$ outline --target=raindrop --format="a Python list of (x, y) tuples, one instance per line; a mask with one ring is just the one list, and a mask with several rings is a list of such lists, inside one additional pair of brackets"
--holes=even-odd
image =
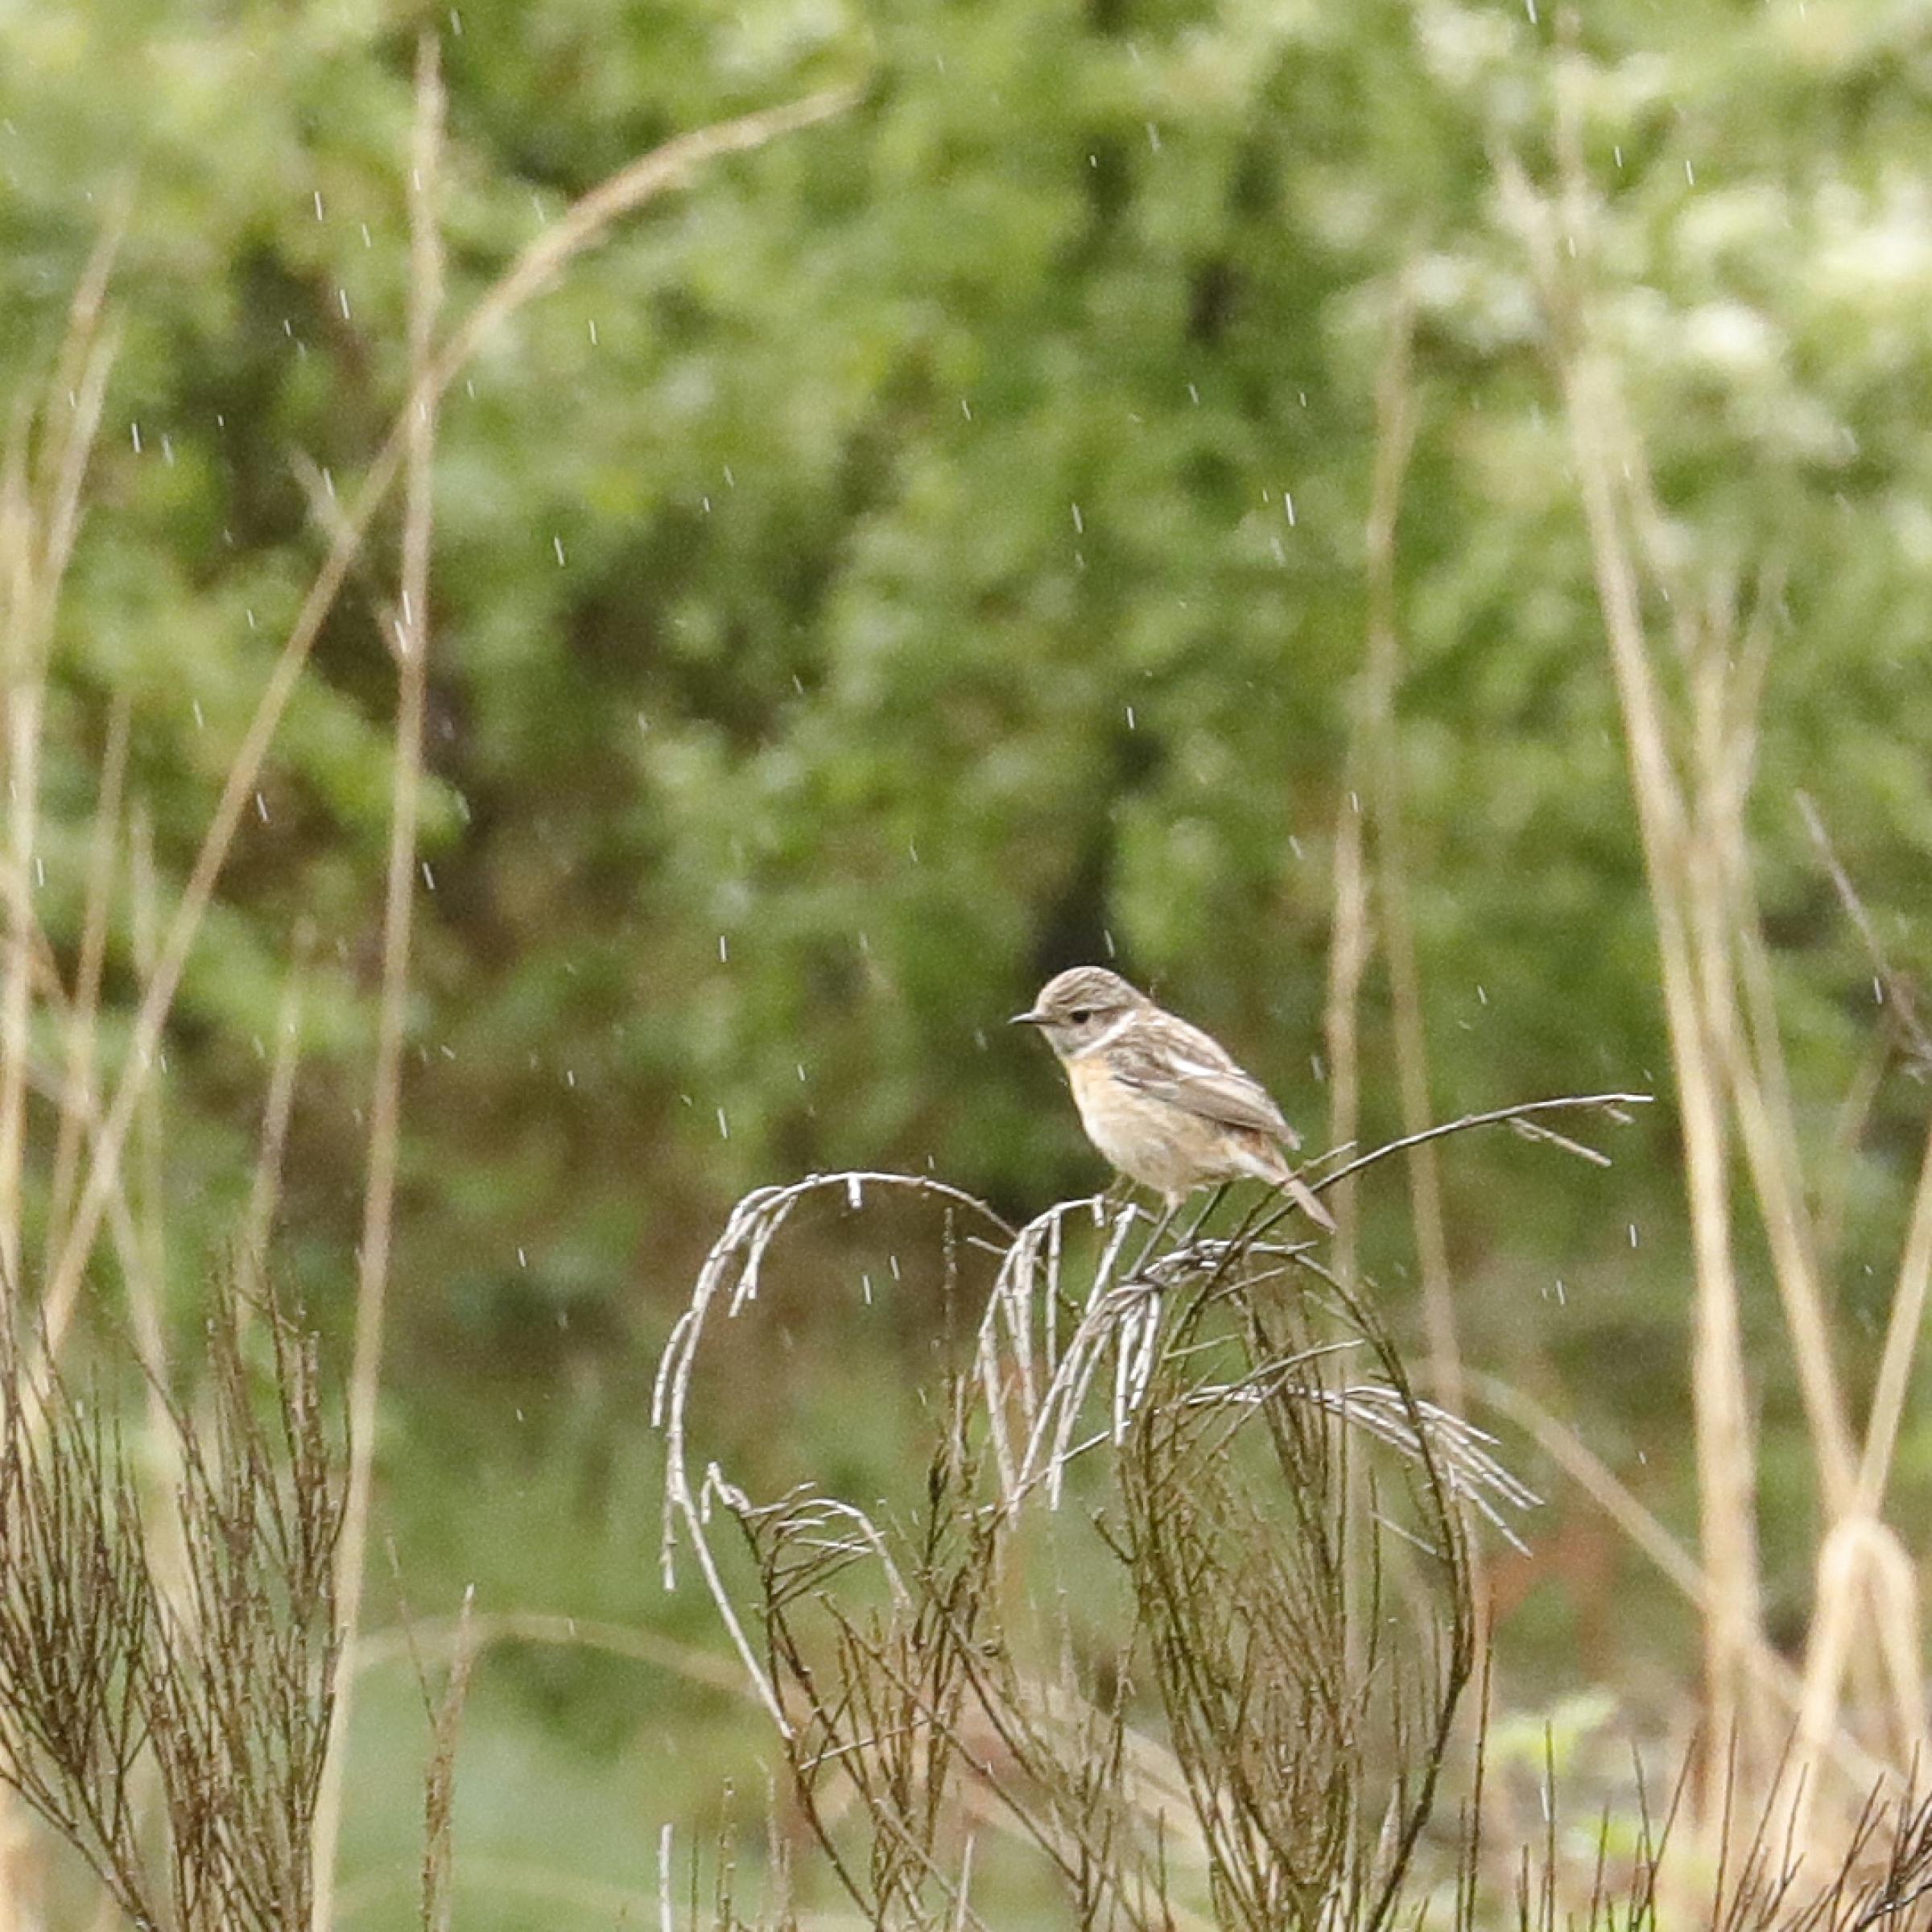
[(171, 438), (164, 433), (162, 439), (162, 451), (165, 464), (171, 469), (175, 464), (175, 454)]
[(1480, 982), (1476, 985), (1476, 992), (1479, 1003), (1486, 1007), (1488, 1003), (1485, 989)]
[(138, 422), (134, 422), (130, 424), (133, 450), (138, 455), (142, 453), (142, 446), (140, 428)]
[(1638, 1232), (1637, 1224), (1633, 1222), (1629, 1224), (1628, 1230), (1629, 1245), (1634, 1250), (1638, 1244)]
[(798, 1063), (796, 1066), (797, 1078), (801, 1084), (805, 1084), (807, 1078), (806, 1068), (803, 1063)]
[(560, 568), (564, 567), (566, 560), (564, 547), (560, 535), (553, 535), (552, 545), (557, 564)]
[(1555, 1293), (1558, 1306), (1567, 1306), (1566, 1286), (1562, 1278), (1557, 1278), (1555, 1283)]
[(599, 339), (596, 320), (592, 318), (588, 320), (587, 324), (588, 340), (592, 346), (597, 346)]
[(720, 1106), (716, 1109), (716, 1120), (721, 1139), (729, 1139), (729, 1128), (725, 1110)]
[(35, 860), (36, 885), (43, 888), (46, 881), (44, 860), (43, 855), (36, 854)]
[(910, 862), (915, 865), (920, 862), (915, 839), (908, 838), (908, 851)]
[(1270, 549), (1277, 564), (1286, 567), (1287, 560), (1285, 548), (1279, 537), (1270, 538)]
[(430, 864), (426, 859), (420, 862), (420, 869), (426, 890), (432, 893), (436, 890), (434, 875)]
[(701, 497), (702, 509), (704, 514), (708, 514), (712, 512), (712, 502), (708, 494), (705, 494)]
[(1623, 151), (1620, 144), (1617, 144), (1613, 147), (1613, 155), (1616, 167), (1620, 171), (1624, 166)]
[(323, 196), (320, 189), (314, 189), (312, 196), (315, 219), (320, 223), (324, 218)]
[(1292, 852), (1298, 861), (1303, 857), (1303, 851), (1298, 836), (1290, 834), (1288, 841)]
[(889, 1268), (894, 1281), (903, 1280), (899, 1258), (896, 1253), (889, 1253), (888, 1260)]
[(862, 1272), (861, 1278), (863, 1298), (868, 1307), (873, 1304), (873, 1289), (870, 1272)]
[(859, 1176), (855, 1174), (846, 1176), (847, 1191), (849, 1208), (855, 1212), (862, 1208), (862, 1183)]
[(1686, 157), (1684, 166), (1687, 184), (1694, 186), (1695, 179), (1693, 163), (1690, 158)]
[(460, 38), (463, 33), (463, 23), (460, 10), (452, 6), (448, 10), (448, 19), (452, 36)]
[(1132, 731), (1137, 729), (1135, 708), (1130, 704), (1125, 707), (1125, 716), (1128, 729)]
[(568, 1088), (574, 1091), (576, 1085), (576, 1077), (574, 1068), (566, 1068), (565, 1075), (565, 1084)]
[(205, 720), (200, 701), (197, 699), (191, 701), (192, 711), (197, 729), (205, 729)]
[(327, 466), (323, 466), (320, 472), (325, 493), (332, 502), (336, 498), (336, 493), (331, 469)]
[(724, 464), (722, 472), (724, 481), (729, 488), (735, 489), (737, 486), (735, 474), (732, 464)]
[(283, 326), (285, 336), (291, 339), (293, 336), (292, 322), (291, 319), (285, 316), (283, 320)]
[(1538, 19), (1536, 0), (1525, 0), (1526, 11), (1529, 20), (1532, 25), (1538, 23)]
[(1110, 928), (1104, 928), (1102, 937), (1107, 956), (1110, 960), (1117, 957), (1117, 948), (1114, 936)]
[(1872, 985), (1875, 1003), (1882, 1005), (1885, 1001), (1885, 995), (1883, 985), (1879, 976), (1874, 974), (1872, 980)]
[(1084, 535), (1084, 517), (1080, 505), (1075, 502), (1071, 504), (1072, 525), (1077, 534)]
[(641, 733), (647, 734), (650, 728), (647, 717), (644, 711), (639, 710), (636, 715), (636, 720)]
[(729, 963), (728, 936), (721, 932), (718, 938), (718, 952), (720, 963)]
[(1161, 150), (1162, 143), (1159, 131), (1155, 123), (1150, 120), (1145, 124), (1150, 149), (1153, 152), (1158, 153)]
[(245, 616), (250, 630), (254, 633), (258, 628), (258, 620), (256, 613), (252, 606), (245, 609)]
[(1187, 386), (1188, 394), (1191, 404), (1199, 407), (1200, 402), (1200, 396), (1197, 386), (1191, 381)]
[(254, 793), (254, 803), (260, 821), (265, 824), (270, 822), (270, 815), (263, 795), (259, 790)]
[(964, 418), (969, 422), (973, 420), (972, 412), (969, 401), (963, 396), (960, 399), (960, 407)]
[(1284, 509), (1287, 524), (1293, 528), (1296, 522), (1296, 514), (1292, 494), (1285, 489), (1283, 495)]
[(360, 225), (360, 233), (363, 245), (365, 249), (373, 249), (373, 239), (367, 223), (364, 222)]

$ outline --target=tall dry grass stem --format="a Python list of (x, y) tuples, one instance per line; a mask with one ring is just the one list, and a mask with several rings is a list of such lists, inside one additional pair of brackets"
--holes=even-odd
[(55, 374), (37, 410), (19, 409), (0, 470), (0, 677), (3, 677), (7, 770), (6, 952), (0, 978), (0, 1290), (8, 1321), (24, 1288), (22, 1195), (32, 980), (39, 925), (33, 904), (38, 857), (40, 755), (47, 670), (59, 597), (80, 527), (84, 486), (115, 353), (114, 333), (102, 325), (105, 293), (122, 230), (118, 213), (105, 226), (74, 294)]
[(70, 1013), (66, 1028), (64, 1081), (49, 1190), (47, 1248), (56, 1250), (64, 1236), (93, 1103), (98, 1014), (113, 906), (131, 724), (131, 701), (125, 691), (116, 693), (110, 702), (100, 778), (89, 843), (80, 941)]
[(266, 1283), (267, 1256), (279, 1208), (283, 1166), (300, 1064), (306, 985), (314, 939), (313, 927), (306, 919), (299, 923), (277, 1015), (269, 1082), (249, 1197), (237, 1246), (245, 1298), (258, 1298)]
[[(1739, 1740), (1735, 1765), (1707, 1762), (1701, 1811), (1707, 1825), (1722, 1818), (1728, 1777), (1748, 1793), (1790, 1790), (1793, 1839), (1808, 1846), (1818, 1817), (1824, 1755), (1846, 1728), (1885, 1734), (1880, 1748), (1901, 1777), (1911, 1777), (1928, 1744), (1915, 1567), (1880, 1511), (1932, 1273), (1932, 1147), (1915, 1200), (1864, 1445), (1851, 1429), (1823, 1282), (1821, 1226), (1808, 1203), (1797, 1119), (1779, 1032), (1772, 969), (1752, 881), (1746, 815), (1780, 594), (1775, 571), (1761, 577), (1740, 637), (1736, 573), (1719, 568), (1694, 580), (1668, 530), (1598, 317), (1591, 253), (1600, 211), (1584, 159), (1580, 39), (1574, 10), (1564, 15), (1555, 79), (1556, 189), (1546, 198), (1509, 154), (1498, 153), (1498, 180), (1540, 285), (1620, 710), (1658, 944), (1689, 1188), (1696, 1290), (1693, 1375), (1705, 1587), (1705, 1672), (1711, 1734)], [(1772, 1263), (1823, 1505), (1813, 1612), (1794, 1750), (1780, 1760), (1749, 1664), (1764, 1643), (1754, 1521), (1754, 1459), (1741, 1351), (1729, 1157), (1734, 1129)], [(1684, 699), (1674, 716), (1644, 614), (1647, 585), (1667, 613)], [(1839, 1117), (1839, 1157), (1868, 1110), (1880, 1070), (1868, 1062)], [(1872, 936), (1813, 813), (1813, 831), (1869, 945)]]
[[(430, 580), (437, 405), (426, 382), (443, 295), (444, 262), (440, 228), (444, 99), (436, 35), (427, 31), (419, 38), (410, 194), (409, 352), (413, 403), (407, 417), (399, 601), (386, 626), (398, 678), (378, 1013), (349, 1393), (351, 1462), (336, 1588), (342, 1621), (328, 1756), (316, 1814), (314, 1932), (328, 1932), (334, 1918), (334, 1872), (339, 1843), (353, 1674), (339, 1666), (354, 1653), (365, 1579), (376, 1445), (382, 1353), (399, 1150), (402, 1071), (408, 997), (431, 629)], [(425, 1868), (426, 1910), (434, 1888)]]
[[(1414, 1134), (1432, 1120), (1421, 976), (1410, 896), (1398, 696), (1401, 678), (1397, 536), (1403, 486), (1413, 452), (1419, 414), (1414, 372), (1414, 295), (1406, 275), (1397, 283), (1375, 393), (1376, 429), (1370, 507), (1365, 531), (1367, 650), (1359, 698), (1371, 785), (1377, 861), (1375, 874), (1388, 966), (1397, 1075), (1405, 1131)], [(1462, 1377), (1441, 1179), (1435, 1143), (1421, 1140), (1410, 1150), (1406, 1160), (1433, 1381), (1451, 1408), (1463, 1406)]]
[[(1550, 320), (1554, 358), (1620, 710), (1653, 917), (1686, 1166), (1694, 1261), (1695, 1299), (1692, 1384), (1702, 1546), (1714, 1596), (1703, 1625), (1705, 1687), (1711, 1735), (1739, 1738), (1754, 1770), (1769, 1761), (1771, 1732), (1747, 1662), (1763, 1642), (1763, 1616), (1755, 1522), (1755, 1468), (1733, 1255), (1726, 1107), (1704, 997), (1711, 963), (1699, 924), (1691, 829), (1674, 768), (1666, 706), (1645, 631), (1636, 551), (1621, 490), (1614, 371), (1596, 336), (1582, 281), (1590, 233), (1588, 196), (1575, 131), (1574, 78), (1558, 79), (1559, 148), (1564, 155), (1561, 208), (1546, 203), (1511, 155), (1498, 156), (1499, 181), (1530, 253)], [(1705, 1779), (1702, 1815), (1713, 1818), (1722, 1811), (1722, 1767), (1714, 1763)]]

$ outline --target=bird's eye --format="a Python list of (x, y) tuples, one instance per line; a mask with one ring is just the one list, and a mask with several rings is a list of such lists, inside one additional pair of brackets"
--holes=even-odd
[(1084, 1025), (1094, 1017), (1092, 1010), (1082, 1009), (1075, 1011), (1070, 1016), (1072, 1023), (1075, 1025)]

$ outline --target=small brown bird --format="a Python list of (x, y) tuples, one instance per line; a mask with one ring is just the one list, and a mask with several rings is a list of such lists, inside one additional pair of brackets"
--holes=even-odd
[(1281, 1187), (1319, 1227), (1332, 1231), (1335, 1222), (1317, 1197), (1292, 1170), (1278, 1144), (1298, 1148), (1299, 1141), (1269, 1095), (1209, 1034), (1164, 1009), (1109, 970), (1084, 966), (1063, 972), (1047, 983), (1030, 1009), (1012, 1021), (1038, 1026), (1064, 1067), (1084, 1127), (1096, 1147), (1120, 1172), (1162, 1194), (1170, 1212), (1201, 1187), (1237, 1178), (1254, 1178)]

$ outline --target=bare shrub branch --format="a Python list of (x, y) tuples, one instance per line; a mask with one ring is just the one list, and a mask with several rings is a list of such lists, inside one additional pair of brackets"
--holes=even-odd
[[(341, 1446), (324, 1414), (313, 1341), (271, 1307), (253, 1324), (263, 1367), (251, 1373), (242, 1356), (237, 1306), (231, 1299), (207, 1325), (207, 1385), (200, 1421), (172, 1402), (167, 1410), (178, 1475), (170, 1519), (156, 1527), (145, 1513), (144, 1480), (105, 1414), (56, 1378), (35, 1406), (10, 1343), (0, 1366), (0, 1777), (85, 1859), (134, 1922), (189, 1932), (287, 1932), (309, 1916), (309, 1837), (326, 1744), (336, 1638), (333, 1554), (341, 1520)], [(133, 1794), (141, 1764), (151, 1762), (160, 1796), (159, 1841), (138, 1823)]]

